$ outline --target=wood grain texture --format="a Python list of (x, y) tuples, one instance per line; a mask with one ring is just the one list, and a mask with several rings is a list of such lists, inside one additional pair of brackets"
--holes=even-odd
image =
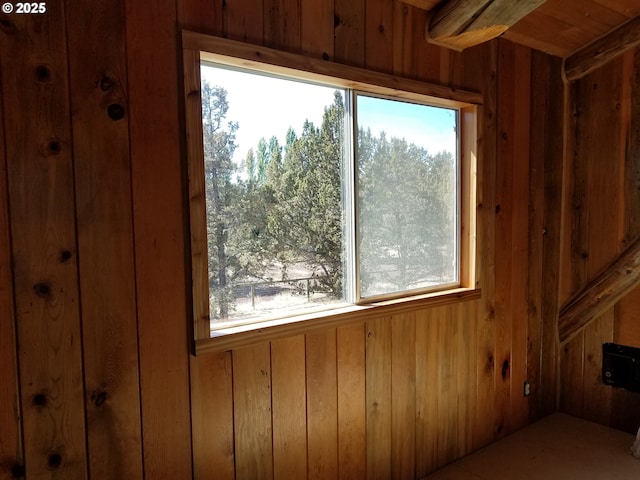
[(184, 28), (214, 35), (223, 35), (223, 29), (224, 9), (226, 5), (224, 0), (176, 0), (178, 7), (178, 13), (180, 24)]
[[(514, 431), (529, 424), (529, 399), (523, 395), (524, 382), (529, 379), (528, 357), (529, 321), (528, 323), (529, 298), (528, 281), (531, 276), (524, 277), (518, 272), (529, 271), (529, 242), (534, 233), (529, 230), (530, 219), (541, 218), (540, 214), (532, 215), (529, 210), (531, 203), (530, 179), (531, 165), (530, 151), (531, 123), (531, 83), (532, 79), (531, 50), (521, 46), (515, 46), (514, 57), (513, 96), (515, 100), (514, 117), (510, 120), (513, 126), (512, 139), (514, 144), (512, 174), (513, 196), (511, 202), (513, 204), (511, 228), (512, 247), (511, 252), (511, 311), (512, 333), (510, 401), (510, 428)], [(506, 91), (502, 90), (502, 95), (510, 95)], [(531, 326), (535, 328), (537, 321)]]
[(308, 470), (307, 478), (312, 479), (338, 478), (338, 415), (337, 392), (337, 346), (335, 329), (329, 329), (323, 332), (306, 334), (307, 417)]
[(615, 318), (614, 309), (610, 309), (589, 325), (585, 330), (584, 355), (584, 387), (583, 394), (585, 399), (583, 413), (585, 419), (602, 424), (607, 424), (611, 418), (612, 400), (612, 393), (613, 389), (603, 383), (602, 374), (602, 344), (613, 342), (613, 330)]
[(504, 37), (561, 58), (569, 56), (585, 46), (596, 40), (640, 13), (640, 7), (631, 0), (615, 0), (610, 2), (606, 0), (549, 0), (506, 31)]
[(439, 393), (438, 380), (437, 315), (438, 309), (426, 311), (415, 312), (416, 329), (415, 340), (416, 365), (415, 369), (416, 375), (416, 445), (421, 447), (416, 449), (416, 477), (420, 478), (435, 470), (439, 464), (437, 458), (437, 432), (435, 427), (438, 416)]
[(366, 388), (367, 442), (367, 480), (391, 478), (392, 472), (392, 389), (392, 366), (391, 361), (392, 351), (390, 318), (383, 317), (367, 321), (366, 364), (366, 373), (367, 379)]
[(190, 245), (191, 263), (191, 280), (192, 290), (191, 303), (193, 314), (193, 335), (195, 341), (210, 338), (211, 332), (210, 302), (209, 293), (209, 273), (207, 257), (208, 253), (206, 214), (206, 193), (205, 189), (203, 131), (202, 122), (202, 106), (200, 64), (200, 52), (186, 49), (182, 52), (183, 57), (184, 77), (185, 126), (187, 142), (187, 171), (189, 190)]
[(333, 60), (336, 48), (334, 44), (338, 42), (337, 33), (334, 43), (334, 25), (335, 21), (334, 12), (334, 2), (331, 0), (322, 0), (311, 2), (301, 2), (301, 52), (305, 55), (310, 55), (327, 60)]
[[(570, 102), (574, 107), (567, 123), (570, 132), (569, 169), (575, 173), (567, 195), (569, 199), (580, 198), (580, 202), (573, 202), (572, 206), (579, 205), (585, 227), (579, 236), (568, 236), (568, 248), (573, 252), (579, 249), (583, 254), (580, 258), (575, 255), (565, 257), (561, 272), (564, 276), (573, 278), (573, 286), (595, 285), (609, 274), (609, 285), (622, 284), (633, 268), (622, 268), (615, 273), (615, 265), (624, 261), (629, 249), (616, 258), (623, 246), (632, 250), (638, 233), (637, 222), (639, 208), (636, 202), (637, 148), (630, 143), (637, 135), (637, 102), (634, 98), (638, 83), (638, 52), (631, 51), (614, 60), (609, 64), (572, 83), (568, 89)], [(596, 312), (591, 323), (566, 344), (562, 357), (560, 406), (563, 410), (604, 424), (631, 431), (629, 425), (638, 423), (637, 411), (629, 406), (637, 401), (637, 395), (604, 386), (600, 377), (602, 343), (611, 341), (634, 345), (635, 330), (628, 318), (634, 310), (634, 289), (617, 303), (606, 298), (612, 289), (595, 287), (590, 296), (583, 297), (584, 305), (590, 303)], [(571, 289), (565, 288), (562, 292), (568, 305), (577, 305), (578, 293), (570, 297)]]
[(405, 72), (409, 75), (414, 71), (413, 58), (413, 24), (412, 20), (413, 14), (416, 9), (405, 3), (397, 0), (393, 2), (393, 30), (394, 34), (393, 39), (393, 71), (396, 75)]
[(457, 375), (457, 366), (459, 362), (459, 357), (456, 353), (457, 339), (460, 334), (454, 314), (454, 307), (445, 307), (436, 314), (437, 330), (436, 334), (438, 354), (437, 362), (439, 399), (438, 404), (438, 416), (436, 420), (436, 452), (438, 465), (445, 465), (457, 457), (458, 416), (457, 397), (459, 385)]
[[(0, 480), (8, 480), (15, 476), (11, 470), (23, 468), (24, 463), (20, 433), (20, 400), (18, 395), (19, 387), (17, 363), (15, 320), (13, 297), (13, 281), (11, 263), (11, 248), (9, 213), (8, 209), (9, 199), (7, 188), (7, 167), (4, 155), (5, 150), (4, 127), (4, 110), (0, 107), (0, 153), (2, 157), (0, 163), (0, 245), (5, 245), (0, 250), (0, 318), (4, 319), (0, 324), (0, 371), (2, 375), (4, 384), (0, 392), (0, 456)], [(0, 106), (3, 105), (2, 93), (0, 89)]]
[(636, 18), (629, 21), (573, 54), (566, 58), (564, 66), (564, 75), (568, 81), (574, 81), (601, 67), (629, 49), (633, 48), (640, 45), (640, 18)]
[(180, 125), (178, 76), (172, 74), (178, 67), (177, 43), (174, 36), (176, 21), (176, 1), (164, 0), (155, 4), (153, 9), (134, 1), (126, 1), (127, 70), (128, 82), (130, 148), (137, 303), (143, 462), (146, 480), (165, 478), (190, 478), (192, 474), (191, 425), (189, 389), (189, 349), (187, 313), (185, 250), (183, 195), (183, 171), (177, 159), (181, 158)]
[(233, 374), (231, 353), (227, 352), (196, 357), (192, 355), (190, 364), (191, 386), (192, 435), (193, 449), (193, 480), (206, 480), (215, 472), (216, 478), (222, 480), (235, 480), (235, 473), (233, 399)]
[[(142, 464), (138, 362), (129, 145), (129, 133), (125, 44), (124, 4), (119, 0), (114, 0), (95, 5), (90, 2), (77, 2), (67, 13), (67, 24), (79, 25), (68, 33), (72, 117), (76, 207), (80, 287), (83, 294), (82, 321), (89, 469), (90, 476), (105, 479), (142, 479)], [(90, 22), (82, 16), (82, 11), (93, 10)]]
[(365, 62), (365, 6), (366, 0), (335, 0), (334, 5), (335, 12), (334, 21), (335, 24), (334, 29), (335, 46), (334, 53), (336, 61), (346, 63), (357, 66), (364, 66)]
[(542, 290), (545, 276), (543, 251), (545, 231), (545, 183), (546, 177), (545, 164), (545, 139), (549, 121), (548, 108), (552, 104), (545, 93), (550, 87), (548, 62), (544, 62), (536, 52), (531, 53), (531, 70), (537, 73), (531, 77), (531, 123), (538, 125), (538, 129), (531, 132), (530, 147), (530, 167), (529, 190), (530, 194), (528, 222), (529, 238), (527, 253), (529, 274), (526, 287), (527, 319), (527, 346), (526, 350), (527, 376), (531, 394), (528, 401), (529, 419), (541, 418), (541, 403), (547, 388), (542, 388), (542, 355), (541, 345), (543, 334), (543, 300), (539, 294)]
[(514, 120), (516, 113), (516, 97), (514, 92), (516, 68), (515, 61), (514, 44), (507, 42), (500, 42), (498, 48), (499, 88), (497, 129), (498, 135), (496, 178), (496, 204), (495, 208), (496, 220), (495, 294), (496, 336), (495, 366), (496, 370), (495, 383), (495, 405), (494, 432), (500, 438), (510, 431), (510, 418), (512, 363), (513, 309), (511, 284), (513, 280), (511, 265), (514, 259), (512, 255), (514, 243), (512, 224), (516, 221), (514, 209), (520, 207), (514, 200), (515, 189), (514, 182), (515, 156), (518, 146), (516, 142)]
[[(545, 128), (544, 181), (543, 242), (542, 247), (543, 277), (540, 295), (542, 318), (542, 336), (540, 354), (542, 360), (540, 385), (542, 389), (542, 395), (538, 395), (541, 417), (557, 410), (558, 379), (558, 358), (559, 352), (556, 317), (559, 303), (561, 239), (562, 211), (562, 186), (564, 182), (564, 159), (563, 142), (566, 126), (564, 122), (564, 88), (559, 78), (561, 63), (558, 59), (541, 58), (541, 54), (534, 54), (532, 70), (537, 73), (536, 77), (544, 75), (545, 83), (543, 88), (547, 99)], [(540, 62), (544, 62), (544, 68), (540, 69)], [(537, 354), (535, 349), (531, 349), (531, 354)]]
[(273, 462), (274, 478), (307, 478), (307, 394), (306, 383), (307, 373), (305, 367), (305, 356), (306, 352), (304, 335), (291, 338), (273, 341), (271, 345), (272, 393), (273, 441)]
[(391, 2), (387, 0), (366, 0), (365, 15), (365, 68), (390, 73), (393, 69), (393, 55), (392, 51), (393, 45), (393, 4), (395, 0)]
[[(521, 327), (513, 313), (522, 312), (523, 299), (544, 306), (543, 322), (555, 314), (552, 297), (557, 253), (554, 236), (544, 237), (542, 287), (526, 278), (541, 267), (532, 259), (507, 265), (507, 257), (495, 260), (508, 242), (526, 252), (522, 228), (551, 224), (560, 215), (552, 202), (559, 181), (556, 107), (540, 106), (547, 116), (532, 113), (530, 124), (506, 126), (517, 108), (527, 109), (527, 95), (519, 95), (513, 106), (498, 100), (505, 80), (514, 92), (526, 91), (529, 52), (516, 50), (513, 58), (498, 55), (499, 40), (458, 54), (424, 42), (425, 11), (405, 3), (378, 0), (299, 2), (286, 0), (252, 1), (163, 0), (151, 9), (134, 1), (114, 2), (95, 9), (83, 1), (75, 11), (11, 22), (0, 16), (3, 128), (2, 165), (7, 164), (8, 208), (14, 264), (7, 283), (0, 265), (0, 297), (15, 305), (18, 321), (63, 311), (78, 333), (59, 354), (70, 367), (59, 370), (77, 380), (71, 396), (45, 396), (52, 404), (37, 408), (31, 403), (55, 367), (42, 365), (42, 345), (18, 331), (23, 418), (21, 425), (30, 476), (52, 478), (38, 441), (62, 438), (75, 448), (64, 454), (64, 478), (84, 478), (105, 463), (91, 453), (103, 436), (115, 434), (109, 457), (119, 469), (140, 455), (145, 478), (277, 478), (294, 469), (299, 477), (365, 478), (419, 477), (495, 439), (495, 419), (517, 426), (521, 409), (511, 407), (512, 391), (499, 387), (505, 351), (513, 351), (514, 369), (540, 354), (544, 360), (553, 345), (546, 322), (541, 342), (528, 353), (509, 349), (523, 340)], [(272, 42), (278, 60), (297, 50), (324, 65), (338, 56), (342, 65), (363, 67), (362, 78), (375, 80), (381, 72), (394, 72), (421, 85), (436, 84), (435, 94), (470, 92), (481, 107), (479, 133), (478, 264), (480, 291), (435, 302), (418, 301), (402, 306), (385, 306), (382, 315), (364, 310), (314, 329), (285, 328), (265, 342), (257, 331), (248, 350), (227, 342), (220, 352), (190, 357), (190, 305), (186, 201), (182, 66), (178, 33), (183, 27), (244, 41), (247, 52)], [(531, 188), (541, 165), (524, 157), (527, 134), (545, 146), (544, 211), (527, 209), (523, 192), (496, 191), (496, 178), (520, 181), (515, 188)], [(559, 61), (541, 55), (531, 61), (531, 79), (544, 70), (551, 102), (558, 103)], [(66, 287), (64, 303), (34, 298), (33, 284), (44, 279)], [(138, 421), (128, 418), (122, 430), (94, 421), (114, 401), (116, 419), (134, 411), (139, 398)], [(82, 390), (84, 368), (87, 382), (107, 378), (106, 399), (98, 408)], [(496, 220), (496, 198), (510, 198), (510, 220)], [(113, 102), (126, 106), (120, 121), (101, 116)], [(33, 81), (36, 65), (49, 66), (50, 82)], [(97, 86), (105, 74), (117, 81), (106, 94)], [(497, 132), (514, 132), (506, 146), (497, 147)], [(540, 324), (537, 316), (521, 319), (531, 333)], [(552, 377), (543, 375), (542, 395), (554, 390)], [(4, 379), (14, 367), (3, 355), (0, 367)], [(52, 410), (58, 424), (37, 425)], [(10, 446), (9, 461), (21, 460), (19, 447)], [(125, 445), (138, 435), (130, 450), (121, 454), (114, 446)], [(632, 399), (614, 397), (615, 405), (632, 406)], [(84, 287), (70, 297), (78, 282), (78, 261)], [(88, 331), (80, 334), (80, 304)], [(126, 389), (134, 375), (139, 367), (139, 385)], [(612, 410), (612, 424), (627, 421)], [(102, 344), (94, 349), (97, 332), (104, 332)], [(33, 190), (28, 187), (45, 178), (49, 183)], [(69, 68), (56, 61), (69, 53)], [(335, 13), (346, 22), (334, 28)], [(138, 366), (128, 363), (137, 349)], [(77, 149), (74, 172), (70, 149)], [(1, 441), (14, 444), (15, 439), (3, 435)], [(16, 414), (2, 409), (13, 423)], [(76, 214), (80, 241), (76, 249)], [(615, 11), (628, 8), (619, 0)], [(283, 8), (287, 18), (274, 18)], [(140, 475), (134, 467), (126, 478)], [(304, 432), (304, 441), (291, 443)], [(100, 270), (110, 271), (101, 281)], [(125, 408), (123, 398), (134, 399)], [(71, 439), (70, 427), (79, 428)]]
[[(617, 62), (616, 68), (595, 72), (573, 91), (576, 96), (583, 94), (589, 100), (589, 109), (577, 117), (575, 152), (581, 151), (581, 157), (575, 157), (575, 162), (587, 162), (588, 170), (575, 180), (577, 185), (587, 183), (583, 203), (588, 204), (588, 226), (583, 235), (588, 248), (583, 249), (587, 269), (582, 274), (586, 277), (581, 285), (581, 289), (569, 298), (562, 307), (559, 319), (559, 329), (561, 341), (569, 339), (582, 327), (612, 306), (623, 295), (634, 287), (636, 281), (634, 249), (637, 245), (628, 247), (624, 254), (615, 260), (620, 248), (620, 240), (623, 236), (622, 220), (624, 173), (625, 155), (626, 149), (619, 133), (622, 129), (621, 118), (625, 110), (620, 107), (625, 103), (621, 97), (621, 63)], [(610, 206), (611, 210), (601, 208), (602, 204)]]
[(428, 41), (457, 50), (462, 50), (485, 42), (497, 37), (548, 0), (532, 0), (513, 2), (509, 0), (485, 0), (467, 1), (451, 0), (443, 3), (431, 18), (426, 32)]
[(565, 342), (573, 338), (578, 332), (592, 321), (611, 308), (625, 295), (637, 287), (640, 282), (640, 276), (637, 271), (640, 267), (640, 240), (632, 244), (612, 263), (599, 273), (586, 285), (573, 296), (563, 305), (558, 318), (558, 327), (561, 342)]
[(560, 411), (579, 417), (583, 416), (584, 408), (584, 352), (585, 332), (581, 331), (574, 339), (563, 345), (560, 354), (560, 362), (561, 366), (559, 378), (560, 382), (559, 403), (559, 407)]
[(458, 368), (461, 387), (458, 391), (458, 432), (457, 453), (458, 457), (465, 456), (474, 450), (474, 435), (476, 418), (475, 413), (478, 395), (478, 381), (477, 377), (478, 361), (475, 353), (478, 349), (478, 302), (469, 302), (457, 306), (456, 319), (458, 323), (458, 327), (462, 333), (458, 339), (458, 347), (457, 351), (461, 358)]
[(257, 346), (238, 349), (233, 352), (233, 385), (234, 395), (233, 399), (235, 462), (236, 478), (243, 479), (273, 479), (273, 435), (272, 422), (270, 348), (268, 342)]
[(391, 434), (391, 471), (393, 479), (416, 478), (416, 431), (415, 427), (416, 417), (416, 327), (414, 314), (404, 314), (391, 318), (391, 369), (392, 373), (391, 384), (392, 397), (391, 412), (392, 429)]
[[(265, 0), (254, 1), (256, 0), (234, 0), (225, 3), (223, 20), (224, 36), (236, 40), (254, 44), (262, 44), (264, 32), (264, 22), (265, 20), (263, 6)], [(184, 8), (189, 9), (188, 5)]]
[(65, 12), (62, 5), (45, 16), (15, 15), (9, 20), (11, 36), (3, 32), (1, 41), (3, 105), (5, 124), (5, 149), (8, 183), (13, 275), (25, 466), (30, 478), (64, 478), (72, 480), (87, 478), (87, 456), (85, 440), (85, 417), (82, 369), (81, 337), (74, 200), (74, 184), (69, 102), (68, 58), (66, 52)]
[[(626, 146), (624, 169), (624, 197), (623, 224), (624, 232), (623, 245), (640, 236), (640, 192), (638, 188), (640, 171), (640, 94), (640, 48), (627, 52), (622, 60), (622, 111), (628, 121), (628, 128), (621, 128), (622, 139)], [(640, 298), (637, 287), (619, 301), (615, 308), (614, 342), (640, 348), (640, 322), (637, 322)], [(609, 425), (633, 433), (636, 425), (640, 425), (640, 412), (632, 406), (637, 402), (637, 394), (620, 389), (613, 389), (611, 403), (611, 417)]]
[(338, 478), (345, 480), (366, 479), (366, 451), (367, 445), (366, 422), (366, 366), (365, 351), (366, 335), (364, 322), (350, 326), (342, 327), (337, 329), (337, 388), (338, 414)]
[[(489, 443), (494, 440), (494, 407), (496, 372), (495, 354), (496, 350), (495, 270), (496, 264), (496, 214), (497, 142), (498, 98), (497, 94), (498, 70), (498, 41), (489, 43), (466, 51), (462, 56), (466, 66), (463, 77), (465, 84), (472, 85), (479, 81), (478, 89), (484, 92), (483, 106), (480, 112), (478, 130), (478, 159), (479, 171), (477, 187), (478, 194), (477, 203), (478, 207), (477, 264), (480, 285), (484, 291), (480, 309), (476, 308), (477, 334), (476, 367), (477, 397), (475, 406), (472, 439), (472, 446), (476, 449)], [(479, 77), (473, 72), (486, 68), (487, 74)]]
[(288, 51), (299, 52), (301, 45), (301, 20), (300, 16), (302, 0), (263, 0), (264, 8), (264, 45), (277, 48)]

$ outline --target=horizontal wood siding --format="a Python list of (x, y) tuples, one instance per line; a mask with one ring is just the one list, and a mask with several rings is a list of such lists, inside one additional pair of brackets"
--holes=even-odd
[[(0, 478), (50, 478), (242, 479), (331, 478), (353, 479), (418, 478), (554, 410), (556, 392), (554, 326), (562, 173), (557, 156), (562, 132), (560, 61), (501, 39), (457, 54), (424, 41), (425, 11), (398, 0), (262, 0), (162, 0), (150, 6), (131, 0), (111, 0), (98, 9), (90, 2), (57, 2), (46, 15), (0, 15), (0, 202), (0, 373), (6, 384), (0, 395)], [(484, 100), (479, 117), (478, 278), (483, 298), (450, 305), (405, 311), (208, 355), (191, 356), (188, 232), (185, 191), (183, 88), (179, 29), (184, 26), (197, 31), (451, 87), (481, 92)], [(612, 338), (627, 338), (635, 304), (625, 303), (613, 323)], [(638, 152), (624, 142), (623, 121), (611, 122), (610, 133), (621, 141), (620, 159)], [(640, 223), (621, 213), (615, 217), (617, 233)], [(635, 189), (628, 184), (624, 194), (610, 201), (631, 203)], [(605, 168), (585, 171), (585, 182), (594, 181)], [(634, 59), (627, 59), (618, 76), (631, 75)], [(623, 108), (640, 122), (640, 108), (635, 103)], [(595, 342), (582, 341), (579, 351), (596, 351)], [(531, 381), (532, 396), (522, 396), (523, 380)], [(604, 260), (610, 253), (603, 242), (597, 257)], [(612, 408), (629, 400), (612, 394)], [(597, 332), (603, 339), (611, 327), (606, 321)], [(602, 194), (613, 195), (615, 189), (609, 184)]]

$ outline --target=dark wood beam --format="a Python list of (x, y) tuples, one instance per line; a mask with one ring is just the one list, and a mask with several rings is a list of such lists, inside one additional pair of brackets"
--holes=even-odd
[(614, 262), (601, 272), (590, 282), (567, 301), (560, 311), (558, 319), (558, 327), (560, 342), (564, 344), (573, 338), (593, 320), (610, 308), (621, 298), (635, 287), (640, 284), (640, 238), (627, 248)]
[(435, 10), (431, 16), (426, 29), (427, 41), (456, 50), (460, 50), (483, 43), (501, 35), (511, 26), (543, 4), (546, 0), (449, 0), (444, 2)]
[(574, 81), (584, 76), (615, 58), (629, 49), (634, 47), (640, 45), (640, 16), (638, 16), (581, 49), (565, 59), (564, 68), (564, 74), (567, 81)]

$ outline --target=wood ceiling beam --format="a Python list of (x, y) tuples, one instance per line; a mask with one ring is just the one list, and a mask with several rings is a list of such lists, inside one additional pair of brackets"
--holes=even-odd
[(582, 289), (567, 301), (560, 311), (558, 319), (558, 331), (561, 344), (568, 342), (593, 320), (610, 308), (627, 293), (640, 284), (640, 238), (633, 243), (610, 265), (600, 273)]
[(565, 59), (564, 66), (564, 75), (567, 81), (573, 81), (579, 79), (615, 58), (629, 49), (634, 47), (640, 45), (640, 16), (638, 16), (579, 50)]
[(545, 0), (449, 0), (442, 3), (433, 13), (427, 23), (426, 34), (427, 41), (456, 50), (460, 50), (483, 43), (497, 37), (503, 33), (511, 26), (547, 1)]

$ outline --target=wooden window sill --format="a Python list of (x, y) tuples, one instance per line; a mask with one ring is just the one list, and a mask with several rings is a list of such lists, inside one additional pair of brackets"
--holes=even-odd
[(277, 339), (303, 334), (320, 329), (334, 328), (364, 321), (372, 317), (389, 316), (409, 311), (435, 307), (467, 301), (481, 299), (481, 289), (458, 288), (442, 292), (431, 293), (364, 305), (353, 305), (281, 319), (230, 327), (214, 331), (211, 338), (196, 340), (194, 351), (196, 355), (222, 352)]

